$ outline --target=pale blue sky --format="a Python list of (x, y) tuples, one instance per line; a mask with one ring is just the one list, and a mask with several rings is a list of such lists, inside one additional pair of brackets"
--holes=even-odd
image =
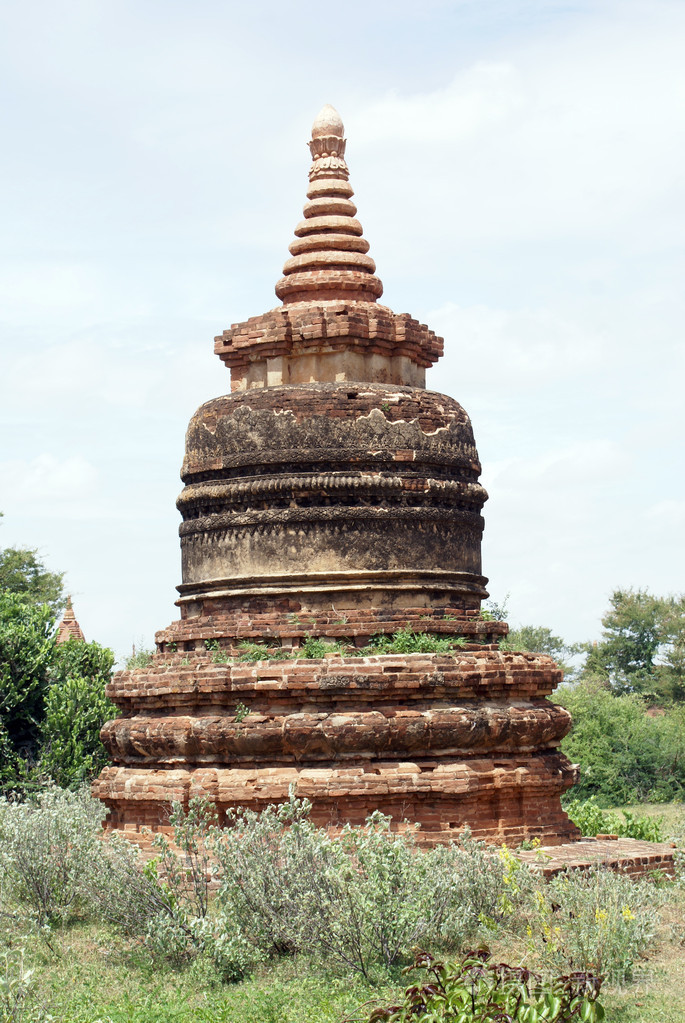
[(362, 222), (391, 308), (414, 315), (445, 336), (447, 354), (428, 384), (457, 398), (472, 417), (488, 490), (484, 568), (494, 598), (509, 598), (513, 621), (548, 625), (571, 641), (595, 637), (608, 595), (615, 586), (647, 586), (657, 592), (683, 592), (685, 489), (683, 482), (683, 222), (685, 210), (685, 5), (679, 0), (564, 3), (547, 0), (311, 3), (11, 0), (0, 7), (0, 130), (2, 134), (0, 320), (2, 343), (0, 486), (0, 544), (37, 546), (52, 569), (64, 569), (85, 633), (123, 654), (177, 617), (173, 602), (180, 573), (176, 506), (185, 427), (196, 406), (229, 388), (227, 372), (213, 354), (213, 337), (227, 326), (277, 305), (273, 290), (305, 198), (310, 123), (324, 102), (334, 103), (345, 121), (351, 177)]

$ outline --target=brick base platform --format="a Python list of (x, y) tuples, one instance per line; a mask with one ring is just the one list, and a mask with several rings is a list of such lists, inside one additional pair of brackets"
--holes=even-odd
[(529, 865), (539, 869), (545, 878), (549, 878), (565, 870), (587, 870), (596, 865), (600, 865), (633, 878), (638, 878), (656, 871), (673, 877), (675, 844), (670, 843), (656, 843), (626, 838), (603, 837), (585, 839), (555, 846), (517, 852), (517, 857)]
[(156, 830), (165, 826), (170, 801), (205, 796), (216, 804), (221, 823), (228, 807), (243, 806), (258, 811), (288, 799), (289, 791), (312, 802), (312, 821), (335, 830), (347, 822), (361, 825), (374, 809), (388, 814), (398, 828), (405, 819), (421, 824), (420, 844), (448, 843), (468, 824), (474, 837), (514, 847), (536, 838), (547, 846), (567, 841), (579, 833), (562, 809), (559, 797), (576, 781), (577, 770), (557, 748), (570, 726), (570, 715), (547, 700), (561, 674), (549, 656), (501, 651), (489, 645), (482, 648), (455, 650), (453, 654), (419, 653), (217, 664), (206, 654), (158, 653), (148, 667), (119, 672), (106, 689), (122, 714), (105, 725), (101, 737), (113, 761), (93, 784), (93, 791), (110, 809), (107, 827), (122, 831), (143, 826)]

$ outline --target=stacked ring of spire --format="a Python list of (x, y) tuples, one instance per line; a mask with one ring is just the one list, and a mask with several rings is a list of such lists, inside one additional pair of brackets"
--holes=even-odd
[(374, 302), (384, 293), (382, 283), (375, 273), (375, 262), (368, 254), (369, 244), (363, 237), (362, 225), (356, 218), (357, 209), (351, 198), (354, 193), (349, 181), (349, 171), (344, 158), (346, 142), (343, 123), (334, 107), (326, 104), (314, 122), (309, 145), (313, 160), (309, 175), (310, 183), (303, 212), (304, 218), (295, 229), (295, 238), (289, 247), (291, 257), (284, 265), (283, 276), (276, 285), (276, 294), (285, 303), (334, 299)]

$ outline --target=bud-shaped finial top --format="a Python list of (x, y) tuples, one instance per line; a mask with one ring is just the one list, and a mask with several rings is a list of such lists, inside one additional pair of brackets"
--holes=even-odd
[(330, 104), (325, 104), (314, 121), (312, 128), (312, 139), (324, 136), (337, 136), (343, 139), (344, 133), (344, 126), (341, 118), (337, 110)]

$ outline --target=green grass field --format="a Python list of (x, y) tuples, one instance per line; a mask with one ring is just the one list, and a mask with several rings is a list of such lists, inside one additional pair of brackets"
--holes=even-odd
[[(363, 1017), (365, 1001), (387, 1001), (408, 982), (398, 975), (379, 977), (376, 988), (355, 979), (326, 971), (325, 964), (287, 960), (260, 968), (252, 979), (233, 985), (218, 984), (208, 968), (197, 964), (181, 972), (151, 963), (144, 949), (136, 942), (126, 941), (100, 926), (76, 924), (55, 939), (51, 950), (41, 941), (26, 951), (39, 977), (39, 1000), (57, 1020), (72, 1023), (239, 1023), (331, 1023)], [(621, 988), (605, 988), (602, 998), (609, 1023), (681, 1023), (685, 1018), (685, 899), (681, 891), (665, 909), (658, 939), (636, 971), (636, 980)], [(519, 947), (509, 938), (491, 943), (496, 959), (533, 965), (522, 943)]]

